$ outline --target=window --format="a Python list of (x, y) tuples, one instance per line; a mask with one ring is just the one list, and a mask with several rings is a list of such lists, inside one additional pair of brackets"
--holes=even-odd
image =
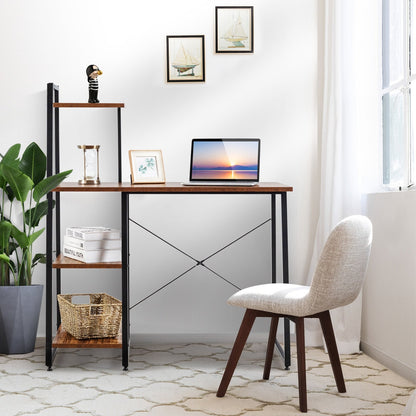
[(383, 83), (382, 100), (383, 122), (383, 184), (394, 186), (408, 186), (414, 183), (415, 177), (415, 150), (414, 135), (416, 127), (416, 27), (415, 14), (416, 0), (383, 0), (383, 31), (382, 35), (383, 51)]

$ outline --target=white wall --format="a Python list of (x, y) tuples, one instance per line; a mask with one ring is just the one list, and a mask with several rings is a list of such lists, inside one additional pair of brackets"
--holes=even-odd
[[(128, 149), (162, 149), (167, 181), (181, 181), (187, 178), (191, 138), (197, 137), (258, 137), (262, 139), (261, 180), (287, 183), (295, 188), (288, 198), (289, 220), (290, 275), (292, 282), (302, 282), (308, 269), (317, 214), (318, 168), (317, 162), (318, 50), (318, 0), (274, 0), (226, 1), (228, 5), (254, 5), (254, 54), (231, 55), (214, 53), (214, 9), (224, 2), (185, 0), (178, 2), (158, 0), (139, 2), (131, 0), (91, 2), (76, 0), (66, 2), (18, 0), (0, 2), (0, 122), (1, 152), (16, 142), (26, 144), (35, 139), (46, 150), (46, 83), (53, 82), (60, 85), (60, 102), (85, 102), (88, 96), (85, 67), (93, 62), (102, 69), (99, 97), (102, 102), (125, 102), (126, 106), (122, 113), (123, 179), (128, 181), (129, 171), (127, 153)], [(184, 250), (201, 257), (208, 255), (270, 216), (268, 197), (232, 197), (138, 196), (131, 199), (131, 216)], [(226, 306), (226, 299), (235, 289), (202, 269), (197, 269), (132, 311), (132, 332), (163, 333), (234, 333), (242, 312)], [(68, 109), (61, 112), (62, 169), (74, 168), (71, 180), (79, 179), (81, 158), (76, 143), (101, 143), (101, 180), (116, 180), (116, 122), (114, 110), (91, 110)], [(132, 262), (132, 303), (183, 271), (190, 265), (187, 259), (135, 227), (131, 232)], [(210, 265), (241, 286), (270, 281), (270, 231), (264, 227), (214, 258)], [(206, 83), (166, 84), (165, 79), (165, 35), (204, 34), (206, 42)], [(99, 224), (120, 227), (120, 204), (118, 195), (71, 195), (63, 195), (63, 225)], [(63, 291), (68, 293), (104, 291), (120, 296), (120, 273), (98, 271), (78, 272), (64, 271), (63, 276)], [(43, 283), (45, 270), (40, 266), (36, 272), (36, 281)], [(44, 334), (44, 317), (42, 313), (39, 334)]]
[(416, 281), (415, 277), (416, 263), (415, 249), (416, 245), (416, 225), (414, 221), (414, 215), (416, 207), (416, 193), (411, 191), (369, 194), (367, 198), (368, 217), (373, 221), (373, 245), (363, 295), (362, 333), (361, 337), (363, 350), (409, 379), (416, 382), (416, 334), (415, 327), (416, 305)]

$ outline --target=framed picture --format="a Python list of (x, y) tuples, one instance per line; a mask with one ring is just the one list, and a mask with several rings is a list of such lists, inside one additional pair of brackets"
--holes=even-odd
[(165, 176), (161, 150), (129, 150), (129, 156), (131, 172), (131, 183), (135, 184), (140, 183), (165, 183)]
[(254, 49), (253, 28), (253, 6), (243, 6), (239, 7), (235, 6), (216, 6), (215, 23), (216, 28), (215, 33), (216, 49), (216, 53), (253, 53)]
[(204, 35), (185, 35), (183, 36), (167, 36), (167, 82), (205, 82), (205, 54)]

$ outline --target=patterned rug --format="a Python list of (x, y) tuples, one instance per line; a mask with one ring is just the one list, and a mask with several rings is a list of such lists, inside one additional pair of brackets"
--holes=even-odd
[[(284, 370), (278, 356), (274, 361), (269, 382), (261, 380), (266, 344), (247, 344), (225, 397), (220, 399), (215, 396), (230, 350), (231, 345), (209, 344), (153, 345), (133, 346), (130, 351), (129, 371), (121, 371), (121, 350), (60, 349), (57, 354), (53, 371), (46, 371), (43, 348), (40, 344), (32, 354), (13, 356), (0, 355), (0, 416), (140, 416), (282, 416), (299, 415), (296, 364), (294, 354), (292, 368), (288, 371)], [(416, 386), (363, 354), (341, 356), (348, 393), (339, 394), (336, 389), (327, 355), (322, 349), (308, 348), (307, 356), (308, 415), (354, 416), (401, 415), (408, 398)]]

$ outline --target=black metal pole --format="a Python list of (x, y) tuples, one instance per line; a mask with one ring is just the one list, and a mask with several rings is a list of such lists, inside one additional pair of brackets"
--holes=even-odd
[[(61, 249), (61, 221), (60, 198), (60, 194), (56, 192), (55, 197), (55, 216), (56, 220), (55, 225), (55, 244), (56, 256), (60, 255)], [(55, 124), (55, 138), (54, 142), (55, 150), (55, 173), (60, 173), (60, 127), (59, 108), (54, 108)], [(61, 293), (61, 269), (56, 269), (56, 295)], [(61, 323), (61, 319), (59, 307), (56, 296), (55, 300), (56, 304), (57, 318), (56, 326), (58, 330)], [(56, 87), (55, 91), (54, 102), (57, 103), (59, 102), (59, 91)]]
[(283, 283), (289, 283), (289, 275), (288, 252), (288, 235), (287, 212), (287, 195), (285, 191), (281, 195), (281, 200), (282, 232), (282, 248), (283, 270)]
[[(281, 207), (282, 229), (282, 249), (283, 271), (283, 283), (289, 283), (289, 275), (288, 252), (288, 235), (287, 212), (287, 193), (282, 191), (281, 198)], [(284, 324), (284, 340), (285, 362), (285, 366), (288, 370), (291, 364), (290, 347), (290, 321), (285, 317)]]
[[(45, 364), (48, 368), (50, 370), (52, 366), (52, 243), (53, 221), (52, 213), (53, 203), (53, 198), (52, 193), (48, 193), (47, 197), (48, 205), (48, 211), (46, 221), (46, 311), (45, 324), (46, 328), (45, 351)], [(53, 95), (54, 88), (53, 83), (48, 83), (47, 86), (47, 176), (51, 176), (53, 172), (53, 162), (52, 158), (53, 150)]]
[[(56, 201), (55, 207), (56, 213), (55, 211), (56, 221), (55, 231), (56, 239), (55, 243), (56, 249), (56, 257), (61, 253), (61, 223), (60, 200), (60, 193), (55, 193), (55, 203)], [(61, 269), (57, 268), (56, 271), (56, 295), (61, 294), (62, 290), (61, 281)], [(57, 330), (61, 323), (61, 317), (57, 297), (55, 299), (56, 303), (57, 319), (56, 324)]]
[(276, 283), (277, 272), (276, 261), (276, 194), (272, 193), (271, 196), (271, 239), (272, 261), (272, 283)]
[(122, 365), (124, 370), (128, 370), (129, 352), (130, 324), (129, 319), (130, 308), (129, 307), (130, 300), (129, 299), (129, 194), (123, 191), (121, 195), (122, 201), (121, 200), (122, 220), (121, 228), (122, 238)]
[(119, 106), (117, 109), (117, 114), (118, 134), (118, 182), (121, 183), (122, 181), (122, 153), (121, 132), (121, 109)]

